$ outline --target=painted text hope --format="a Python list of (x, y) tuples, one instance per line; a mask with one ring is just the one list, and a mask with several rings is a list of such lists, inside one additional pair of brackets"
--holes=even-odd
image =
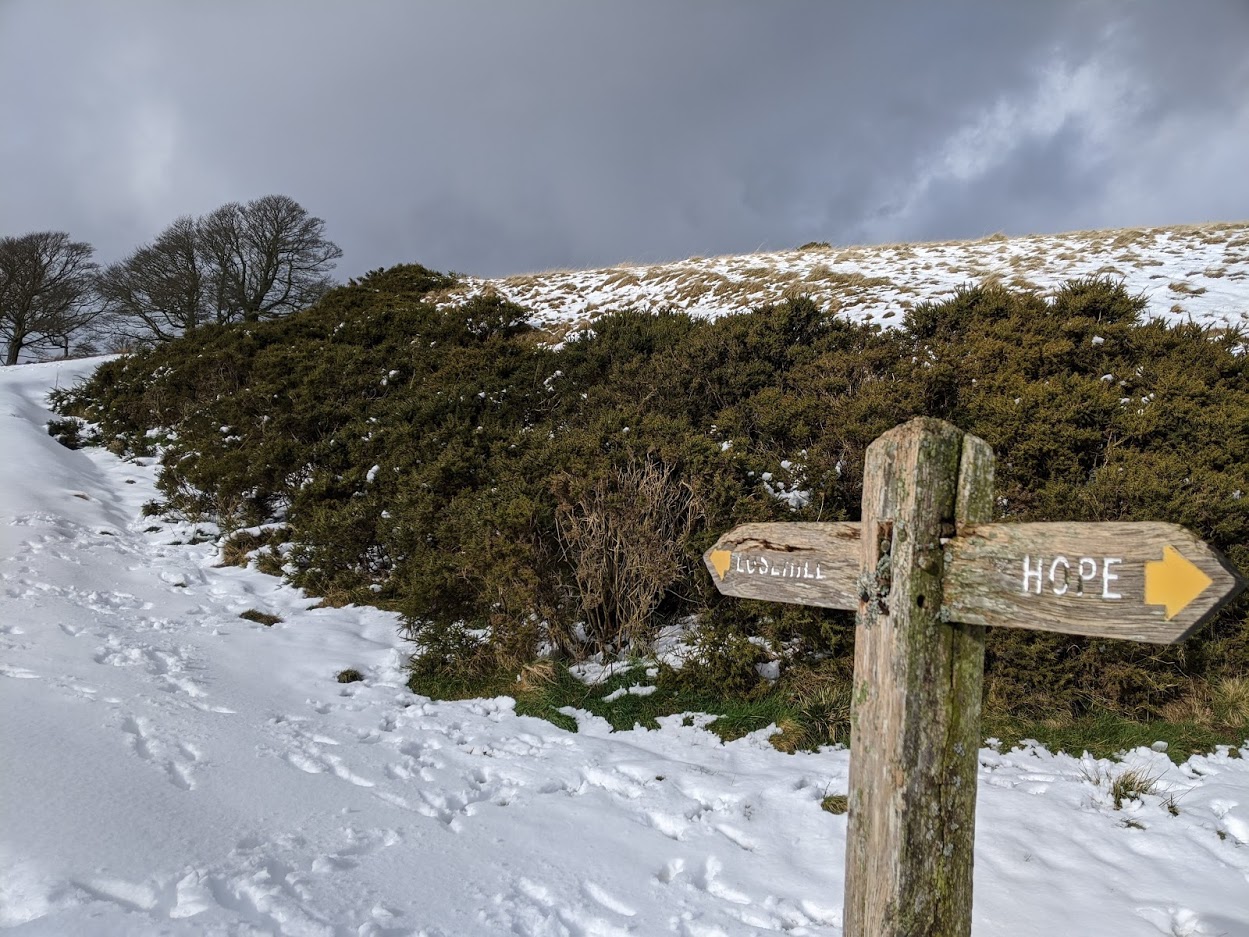
[(1090, 596), (1108, 600), (1115, 600), (1123, 598), (1113, 585), (1120, 578), (1116, 570), (1123, 562), (1122, 557), (1070, 557), (1059, 555), (1052, 557), (1024, 555), (1022, 564), (1021, 593), (1040, 595), (1046, 592), (1056, 595)]

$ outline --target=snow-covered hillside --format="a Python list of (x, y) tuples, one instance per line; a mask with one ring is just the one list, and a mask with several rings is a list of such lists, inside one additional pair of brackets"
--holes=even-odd
[[(142, 504), (156, 495), (151, 461), (128, 462), (100, 450), (69, 451), (46, 436), (45, 394), (91, 370), (92, 361), (0, 368), (0, 533), (0, 927), (15, 935), (262, 935), (473, 937), (477, 935), (840, 935), (846, 818), (820, 809), (823, 797), (846, 792), (848, 753), (842, 749), (787, 756), (768, 745), (766, 731), (726, 744), (705, 729), (706, 717), (664, 719), (660, 730), (611, 733), (600, 719), (581, 712), (577, 734), (514, 713), (511, 699), (437, 703), (408, 692), (394, 616), (366, 608), (327, 609), (256, 570), (220, 566), (207, 529), (140, 516)], [(981, 751), (973, 929), (977, 937), (1040, 935), (1249, 935), (1249, 746), (1172, 762), (1144, 747), (1114, 763), (1026, 748)], [(1154, 780), (1154, 791), (1115, 808), (1110, 781), (1131, 768)], [(271, 628), (239, 617), (249, 610), (281, 616)], [(334, 676), (351, 666), (364, 680), (340, 685)]]
[(721, 257), (652, 265), (623, 264), (600, 270), (554, 272), (489, 280), (470, 278), (443, 298), (447, 302), (488, 290), (534, 310), (534, 321), (558, 331), (587, 326), (600, 313), (629, 306), (641, 309), (678, 308), (699, 316), (715, 316), (748, 309), (795, 294), (809, 296), (824, 310), (858, 320), (894, 325), (916, 304), (946, 297), (959, 286), (995, 280), (1007, 286), (1047, 291), (1069, 279), (1093, 275), (1122, 279), (1130, 292), (1148, 297), (1148, 314), (1169, 321), (1193, 320), (1221, 327), (1249, 325), (1249, 222), (1136, 229), (1117, 229), (1019, 237), (992, 236), (978, 241), (905, 244), (863, 247), (810, 245), (794, 250)]

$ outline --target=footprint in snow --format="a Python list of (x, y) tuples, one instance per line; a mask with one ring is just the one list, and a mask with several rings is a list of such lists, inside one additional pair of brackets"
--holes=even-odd
[[(598, 937), (624, 937), (632, 932), (632, 927), (623, 927), (607, 917), (593, 914), (577, 903), (564, 900), (544, 884), (522, 877), (511, 892), (495, 895), (479, 916), (496, 933), (549, 933), (591, 935)], [(609, 906), (587, 890), (586, 892), (599, 907), (613, 915), (634, 916)], [(631, 908), (596, 887), (596, 891), (610, 902), (632, 913)]]
[(757, 846), (756, 841), (743, 831), (731, 825), (722, 823), (715, 825), (715, 829), (728, 840), (743, 850), (753, 852)]
[(685, 860), (681, 858), (675, 858), (668, 861), (660, 871), (656, 873), (655, 878), (660, 882), (664, 884), (671, 884), (685, 872)]
[(594, 901), (608, 910), (626, 917), (634, 917), (637, 913), (635, 908), (614, 896), (593, 882), (587, 881), (582, 884), (583, 892)]
[(751, 898), (743, 892), (725, 883), (721, 878), (723, 866), (719, 859), (713, 856), (705, 861), (702, 871), (693, 877), (693, 882), (696, 887), (717, 898), (737, 904), (746, 905), (751, 903)]
[(281, 719), (275, 724), (288, 727), (284, 733), (286, 737), (280, 741), (278, 748), (265, 747), (258, 750), (260, 754), (275, 754), (292, 766), (305, 773), (312, 774), (327, 773), (361, 787), (375, 787), (375, 782), (352, 771), (343, 758), (324, 751), (323, 746), (335, 746), (339, 744), (336, 740), (314, 733), (303, 732), (286, 719)]
[(20, 667), (0, 667), (0, 676), (18, 679), (40, 679), (40, 675), (33, 671)]
[(170, 783), (183, 790), (193, 790), (196, 785), (194, 775), (195, 770), (204, 760), (199, 748), (187, 742), (169, 744), (154, 735), (147, 720), (141, 717), (126, 716), (120, 726), (130, 748), (139, 757), (161, 771)]

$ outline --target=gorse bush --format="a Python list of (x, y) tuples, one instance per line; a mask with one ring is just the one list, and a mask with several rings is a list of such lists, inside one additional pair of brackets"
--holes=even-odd
[[(615, 312), (555, 349), (527, 322), (524, 310), (491, 296), (440, 309), (429, 299), (452, 280), (413, 264), (375, 273), (330, 292), (317, 306), (283, 320), (222, 326), (103, 366), (86, 385), (59, 396), (61, 409), (95, 423), (108, 441), (138, 454), (160, 446), (165, 509), (217, 520), (226, 531), (279, 522), (289, 530), (284, 567), (291, 580), (333, 602), (371, 602), (399, 610), (422, 652), (416, 673), (444, 681), (520, 669), (542, 651), (567, 657), (643, 651), (663, 624), (696, 615), (695, 664), (671, 679), (746, 696), (762, 692), (755, 664), (780, 653), (820, 687), (797, 693), (828, 724), (836, 723), (853, 640), (853, 617), (840, 612), (721, 599), (699, 556), (726, 529), (744, 521), (857, 519), (866, 446), (881, 433), (918, 414), (940, 417), (985, 438), (996, 450), (999, 516), (1013, 520), (1166, 520), (1183, 524), (1249, 568), (1249, 367), (1238, 336), (1139, 321), (1143, 303), (1105, 280), (1074, 281), (1047, 298), (984, 285), (910, 311), (902, 328), (886, 331), (826, 316), (800, 298), (710, 323), (679, 313)], [(990, 706), (1025, 714), (1109, 708), (1128, 714), (1154, 714), (1201, 682), (1241, 673), (1249, 662), (1249, 635), (1242, 601), (1180, 647), (1166, 648), (1000, 629), (989, 635), (986, 687)]]

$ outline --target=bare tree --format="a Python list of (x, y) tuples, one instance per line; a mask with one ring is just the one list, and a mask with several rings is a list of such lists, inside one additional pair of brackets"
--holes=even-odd
[(200, 220), (197, 231), (211, 282), (211, 293), (220, 318), (253, 321), (285, 314), (315, 303), (334, 283), (328, 274), (342, 253), (338, 246), (324, 237), (325, 221), (309, 215), (298, 203), (286, 196), (268, 195), (242, 205), (230, 202)]
[(211, 303), (209, 277), (199, 244), (197, 224), (190, 216), (177, 219), (150, 244), (140, 247), (124, 260), (109, 266), (100, 274), (98, 290), (118, 336), (131, 341), (169, 340), (183, 334), (193, 332), (199, 325), (219, 319)]
[(324, 236), (325, 224), (287, 196), (269, 195), (244, 204), (229, 203), (198, 219), (180, 217), (154, 240), (105, 270), (100, 279), (100, 292), (119, 336), (134, 342), (162, 341), (186, 334), (205, 324), (256, 320), (284, 315), (315, 303), (333, 283), (329, 273), (342, 251)]
[(89, 243), (72, 241), (65, 232), (36, 232), (17, 237), (0, 237), (0, 341), (5, 342), (5, 365), (17, 364), (24, 350), (60, 349), (67, 356), (72, 337), (100, 314), (100, 305), (95, 301), (94, 280), (98, 265), (91, 260), (94, 249)]

